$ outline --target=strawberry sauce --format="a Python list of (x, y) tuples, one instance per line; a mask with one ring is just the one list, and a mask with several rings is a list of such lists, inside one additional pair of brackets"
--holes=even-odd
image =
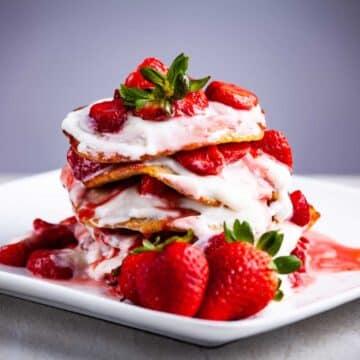
[(314, 271), (321, 272), (336, 272), (360, 270), (360, 248), (347, 247), (336, 242), (329, 237), (316, 232), (310, 231), (305, 234), (306, 238), (310, 241), (310, 246), (308, 251), (310, 268)]
[[(307, 286), (311, 284), (316, 280), (317, 274), (324, 273), (331, 273), (349, 271), (360, 271), (360, 248), (354, 248), (345, 246), (338, 243), (330, 237), (314, 231), (307, 231), (302, 239), (302, 243), (297, 251), (304, 264), (302, 268), (295, 273), (290, 275), (289, 277), (293, 287), (296, 288)], [(300, 256), (302, 252), (304, 256)]]

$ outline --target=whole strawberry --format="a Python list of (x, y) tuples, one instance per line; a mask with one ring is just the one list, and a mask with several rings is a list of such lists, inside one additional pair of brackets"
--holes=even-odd
[(135, 71), (130, 73), (127, 77), (124, 84), (128, 87), (133, 87), (142, 89), (153, 88), (155, 85), (144, 78), (141, 73), (141, 69), (144, 67), (149, 67), (156, 71), (157, 71), (163, 74), (166, 74), (168, 70), (165, 64), (158, 59), (153, 57), (150, 57), (143, 60), (143, 62), (138, 65)]
[[(206, 288), (209, 274), (208, 263), (202, 251), (198, 248), (188, 243), (192, 237), (192, 232), (189, 233), (183, 237), (171, 237), (161, 244), (153, 244), (148, 241), (144, 241), (144, 246), (135, 250), (138, 254), (131, 254), (124, 263), (127, 267), (120, 270), (119, 285), (124, 287), (124, 295), (141, 306), (155, 310), (162, 311), (185, 316), (194, 316), (197, 312), (201, 304)], [(130, 285), (137, 290), (135, 292), (130, 289)]]
[(204, 301), (198, 314), (199, 318), (215, 320), (234, 320), (244, 318), (255, 314), (261, 310), (273, 299), (280, 299), (282, 294), (279, 288), (280, 282), (276, 273), (289, 273), (299, 268), (301, 264), (300, 260), (293, 256), (276, 258), (272, 260), (271, 256), (275, 255), (281, 246), (283, 236), (277, 232), (273, 231), (263, 234), (259, 240), (256, 247), (253, 245), (254, 237), (249, 224), (245, 222), (241, 223), (237, 220), (232, 231), (224, 225), (225, 243), (219, 236), (214, 242), (214, 248), (207, 249), (210, 272), (209, 282)]

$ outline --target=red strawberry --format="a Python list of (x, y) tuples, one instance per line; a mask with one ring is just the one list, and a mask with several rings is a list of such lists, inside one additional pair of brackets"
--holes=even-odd
[(178, 153), (174, 155), (175, 159), (184, 167), (189, 170), (199, 175), (216, 175), (220, 173), (223, 168), (224, 164), (224, 158), (222, 154), (216, 145), (205, 147), (189, 151), (183, 151)]
[(208, 107), (208, 99), (203, 91), (199, 90), (200, 91), (192, 92), (188, 93), (184, 98), (175, 102), (173, 108), (175, 116), (193, 116), (200, 111)]
[[(37, 276), (50, 279), (70, 279), (73, 275), (73, 271), (69, 264), (66, 264), (66, 257), (60, 257), (63, 251), (59, 250), (37, 250), (32, 252), (26, 264), (27, 269)], [(56, 258), (59, 257), (59, 259)]]
[(118, 90), (115, 90), (114, 99), (112, 100), (94, 104), (90, 109), (89, 115), (90, 117), (90, 124), (93, 129), (97, 132), (104, 133), (114, 133), (119, 132), (127, 118), (127, 110), (121, 98)]
[(97, 163), (82, 157), (79, 155), (70, 147), (67, 154), (67, 160), (73, 172), (74, 177), (80, 181), (84, 181), (93, 174), (94, 174), (103, 169), (110, 166), (109, 164)]
[(179, 194), (174, 190), (169, 187), (160, 181), (148, 175), (144, 175), (141, 179), (138, 189), (139, 193), (143, 195), (149, 194), (164, 198), (170, 201), (174, 200), (174, 201), (178, 199), (179, 198)]
[(154, 87), (154, 84), (144, 79), (140, 71), (142, 67), (150, 67), (157, 71), (161, 73), (166, 74), (168, 70), (166, 66), (159, 60), (155, 58), (151, 57), (145, 59), (142, 63), (138, 65), (135, 71), (130, 73), (128, 76), (125, 81), (125, 85), (129, 87), (134, 87), (143, 89), (150, 88)]
[(231, 163), (241, 159), (244, 156), (249, 152), (251, 148), (249, 142), (244, 142), (240, 143), (227, 143), (218, 145), (218, 148), (224, 157), (226, 163)]
[(301, 260), (302, 264), (300, 268), (295, 272), (289, 275), (289, 279), (292, 284), (293, 287), (297, 287), (305, 284), (309, 281), (311, 281), (311, 277), (307, 274), (306, 260), (308, 255), (308, 251), (310, 244), (309, 240), (305, 237), (301, 237), (298, 241), (295, 248), (291, 253), (292, 255), (296, 256)]
[(279, 161), (287, 165), (292, 168), (293, 164), (292, 153), (291, 148), (286, 137), (279, 131), (275, 130), (265, 130), (264, 136), (261, 140), (252, 142), (252, 146), (256, 149), (260, 149), (266, 153), (271, 155)]
[(293, 206), (293, 214), (291, 219), (289, 220), (296, 224), (300, 226), (304, 226), (308, 224), (309, 223), (311, 218), (310, 213), (310, 207), (303, 193), (299, 190), (295, 191), (290, 194), (290, 198)]
[(141, 263), (147, 263), (148, 261), (152, 261), (156, 254), (155, 252), (144, 252), (139, 254), (131, 254), (126, 257), (120, 269), (120, 272), (118, 278), (118, 284), (120, 291), (124, 298), (129, 300), (136, 305), (140, 304), (136, 286), (136, 274), (139, 267)]
[(185, 316), (194, 316), (197, 312), (201, 304), (206, 288), (208, 280), (209, 272), (207, 260), (201, 250), (195, 246), (181, 242), (174, 242), (165, 247), (162, 251), (153, 251), (154, 255), (151, 261), (141, 262), (138, 266), (136, 273), (136, 288), (141, 306), (155, 310), (168, 312)]
[(299, 269), (301, 262), (296, 256), (282, 256), (272, 259), (279, 250), (283, 241), (283, 235), (277, 231), (270, 231), (263, 234), (254, 246), (254, 235), (250, 226), (246, 221), (242, 222), (235, 220), (232, 231), (224, 223), (224, 235), (220, 234), (210, 239), (208, 247), (205, 249), (210, 267), (210, 278), (204, 301), (197, 316), (201, 318), (215, 320), (233, 320), (248, 317), (260, 311), (272, 300), (281, 300), (283, 294), (279, 288), (281, 283), (277, 277), (277, 272), (281, 274), (288, 274)]
[(209, 240), (207, 245), (204, 250), (206, 256), (208, 257), (218, 250), (221, 247), (227, 243), (226, 240), (224, 233), (222, 231), (222, 233), (212, 236)]
[(139, 109), (137, 110), (133, 110), (134, 115), (139, 116), (144, 120), (161, 121), (165, 120), (169, 118), (169, 114), (165, 111), (164, 107), (159, 104), (155, 102), (150, 102), (152, 103), (148, 103)]
[(33, 223), (33, 229), (32, 233), (19, 242), (0, 247), (0, 263), (8, 265), (21, 267), (25, 266), (27, 260), (31, 252), (38, 249), (59, 249), (76, 245), (77, 241), (73, 233), (73, 218), (65, 219), (63, 224), (52, 224), (36, 218)]
[(30, 250), (27, 245), (24, 241), (21, 241), (16, 243), (5, 245), (0, 248), (0, 264), (12, 266), (21, 267), (25, 266), (28, 257), (30, 253)]
[(250, 109), (258, 104), (258, 99), (256, 95), (250, 91), (240, 87), (234, 84), (217, 81), (212, 81), (208, 86), (205, 92), (209, 100), (223, 103), (237, 109), (246, 110)]
[(278, 280), (275, 271), (268, 268), (272, 258), (266, 253), (245, 242), (234, 242), (220, 247), (208, 257), (210, 272), (209, 285), (202, 305), (198, 316), (201, 318), (215, 320), (233, 320), (248, 317), (258, 312), (262, 309), (274, 298), (278, 284)]

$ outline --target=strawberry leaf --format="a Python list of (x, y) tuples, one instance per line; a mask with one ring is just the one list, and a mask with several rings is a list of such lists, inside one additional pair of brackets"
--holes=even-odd
[(136, 108), (137, 111), (146, 106), (157, 106), (164, 110), (168, 115), (172, 114), (173, 107), (172, 106), (175, 101), (182, 99), (190, 92), (198, 91), (206, 84), (210, 77), (190, 80), (187, 74), (189, 59), (190, 58), (182, 53), (175, 58), (170, 67), (167, 75), (161, 73), (151, 67), (142, 67), (140, 70), (141, 74), (146, 80), (155, 85), (155, 86), (144, 90), (136, 88), (128, 87), (123, 84), (120, 85), (120, 94), (123, 99), (126, 106)]
[(273, 300), (276, 301), (281, 301), (283, 299), (284, 295), (283, 291), (279, 289), (277, 289), (274, 296)]
[(210, 78), (210, 76), (205, 77), (200, 79), (191, 79), (189, 85), (190, 91), (193, 92), (197, 91), (203, 88), (209, 80)]
[(233, 232), (236, 240), (239, 241), (243, 241), (248, 242), (252, 244), (254, 243), (254, 236), (250, 225), (248, 222), (244, 221), (241, 223), (237, 218), (234, 223), (233, 228)]
[(281, 246), (283, 241), (284, 235), (280, 233), (277, 231), (270, 231), (263, 234), (258, 241), (256, 247), (266, 252), (270, 255), (272, 256), (276, 255), (279, 250)]
[(188, 67), (189, 57), (181, 53), (175, 58), (170, 66), (167, 77), (169, 82), (171, 86), (174, 86), (177, 76), (180, 74), (184, 75), (187, 71)]
[(166, 78), (164, 75), (150, 67), (144, 67), (139, 70), (144, 78), (154, 84), (159, 86), (163, 86), (165, 82)]
[(275, 270), (280, 274), (288, 274), (296, 271), (300, 268), (302, 264), (301, 260), (297, 257), (292, 255), (288, 256), (281, 256), (276, 258), (271, 262), (270, 267), (271, 268)]

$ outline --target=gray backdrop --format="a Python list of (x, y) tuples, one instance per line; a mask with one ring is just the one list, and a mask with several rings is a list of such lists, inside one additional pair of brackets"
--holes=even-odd
[(154, 55), (168, 62), (182, 50), (191, 56), (191, 69), (194, 76), (211, 75), (215, 78), (238, 83), (255, 91), (267, 113), (268, 125), (282, 130), (288, 135), (294, 150), (297, 172), (360, 173), (359, 117), (360, 89), (359, 61), (360, 49), (360, 1), (189, 1), (1, 1), (0, 6), (0, 136), (1, 172), (38, 172), (63, 165), (67, 143), (60, 130), (61, 120), (68, 111), (95, 99), (110, 96), (115, 88), (143, 57)]

